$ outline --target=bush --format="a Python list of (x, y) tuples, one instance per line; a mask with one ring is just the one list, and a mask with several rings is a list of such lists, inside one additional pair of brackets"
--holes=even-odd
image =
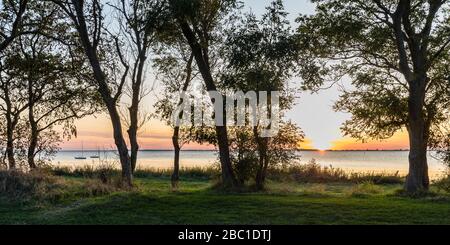
[(0, 171), (0, 191), (1, 195), (16, 200), (20, 200), (27, 201), (32, 199), (41, 200), (54, 200), (59, 199), (63, 195), (63, 191), (65, 184), (63, 180), (54, 177), (44, 171), (33, 171), (26, 173), (19, 171)]
[[(105, 183), (110, 182), (112, 178), (117, 178), (121, 176), (120, 170), (115, 168), (111, 165), (102, 165), (98, 167), (88, 166), (74, 168), (64, 167), (54, 167), (49, 171), (53, 174), (57, 176), (75, 177), (79, 177), (91, 179), (99, 179)], [(203, 179), (207, 180), (215, 178), (220, 174), (220, 170), (215, 167), (195, 167), (191, 168), (180, 168), (180, 177), (183, 178)], [(161, 169), (151, 168), (149, 169), (136, 169), (133, 177), (140, 178), (163, 177), (170, 178), (172, 174), (172, 169)]]
[[(113, 192), (125, 190), (125, 191), (132, 190), (121, 181), (120, 175), (116, 175), (117, 171), (110, 168), (99, 168), (92, 172), (90, 168), (83, 168), (81, 172), (79, 167), (73, 170), (66, 168), (58, 168), (50, 170), (37, 170), (29, 172), (15, 171), (0, 171), (0, 196), (6, 197), (12, 200), (19, 201), (48, 201), (53, 202), (58, 201), (64, 198), (78, 196), (87, 197), (106, 195)], [(57, 174), (60, 176), (82, 176), (86, 178), (84, 182), (66, 180), (52, 174)]]
[(112, 178), (114, 179), (110, 179), (106, 182), (103, 181), (105, 180), (97, 179), (88, 179), (84, 182), (83, 187), (83, 194), (89, 196), (100, 196), (123, 190), (130, 190), (130, 187), (127, 187), (123, 185), (123, 183), (120, 178)]
[(450, 175), (445, 176), (447, 177), (441, 178), (441, 179), (434, 182), (433, 185), (437, 187), (438, 191), (443, 191), (447, 193), (450, 193)]
[(244, 184), (250, 180), (250, 179), (255, 177), (256, 170), (258, 166), (258, 158), (252, 155), (247, 155), (249, 156), (244, 157), (241, 159), (236, 159), (233, 163), (235, 173), (238, 180), (241, 184)]
[(400, 184), (404, 183), (404, 178), (397, 173), (393, 174), (385, 173), (348, 173), (342, 169), (330, 167), (322, 167), (313, 160), (310, 163), (301, 165), (293, 165), (288, 167), (272, 168), (268, 170), (268, 178), (275, 181), (285, 181), (287, 180), (302, 183), (353, 183), (357, 184), (369, 182), (376, 184)]
[(365, 182), (355, 186), (351, 189), (350, 194), (353, 197), (365, 197), (369, 195), (373, 195), (383, 193), (383, 189), (380, 186), (376, 185), (372, 182)]
[(50, 173), (56, 176), (75, 177), (85, 178), (92, 179), (98, 179), (105, 183), (110, 182), (113, 177), (120, 176), (120, 171), (114, 167), (110, 164), (102, 164), (97, 167), (91, 165), (87, 165), (80, 167), (70, 168), (72, 167), (53, 167), (49, 169)]

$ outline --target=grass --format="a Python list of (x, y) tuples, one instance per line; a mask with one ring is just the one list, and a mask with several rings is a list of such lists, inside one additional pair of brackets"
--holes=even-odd
[[(307, 164), (286, 166), (277, 168), (270, 168), (267, 174), (269, 179), (280, 182), (287, 181), (302, 183), (352, 183), (357, 184), (370, 182), (377, 184), (403, 184), (405, 178), (397, 173), (376, 173), (372, 172), (358, 173), (353, 172), (349, 173), (340, 168), (324, 167), (313, 161)], [(47, 170), (55, 176), (83, 177), (88, 178), (99, 178), (111, 176), (120, 176), (120, 172), (112, 165), (104, 164), (98, 167), (94, 167), (89, 165), (74, 168), (66, 167), (54, 167)], [(181, 168), (179, 173), (181, 178), (188, 178), (207, 180), (214, 179), (221, 175), (218, 167), (194, 167), (192, 168)], [(134, 176), (138, 178), (166, 177), (170, 177), (173, 172), (169, 169), (161, 169), (151, 168), (149, 169), (137, 169)]]
[(7, 224), (450, 224), (450, 202), (447, 194), (440, 194), (432, 197), (414, 198), (404, 197), (395, 193), (402, 187), (398, 184), (386, 185), (375, 185), (371, 181), (357, 184), (345, 182), (339, 183), (310, 183), (269, 181), (267, 191), (255, 193), (224, 193), (213, 189), (211, 181), (201, 178), (184, 178), (178, 191), (171, 191), (169, 177), (139, 177), (135, 179), (137, 187), (130, 191), (118, 189), (110, 190), (99, 195), (87, 195), (85, 185), (91, 179), (72, 177), (57, 177), (63, 180), (70, 194), (51, 202), (25, 201), (8, 198), (2, 194), (0, 198), (0, 224)]

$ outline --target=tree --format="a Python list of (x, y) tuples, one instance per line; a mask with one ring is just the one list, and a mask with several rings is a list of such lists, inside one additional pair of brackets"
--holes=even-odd
[[(46, 159), (54, 154), (62, 137), (53, 127), (60, 126), (64, 129), (63, 136), (68, 137), (77, 132), (72, 121), (96, 111), (95, 93), (88, 81), (92, 79), (85, 71), (84, 67), (85, 59), (80, 54), (73, 51), (65, 44), (59, 41), (64, 36), (69, 39), (70, 35), (65, 25), (57, 23), (61, 13), (47, 2), (29, 2), (27, 22), (32, 23), (33, 32), (23, 33), (12, 42), (4, 53), (2, 70), (4, 78), (8, 80), (2, 83), (3, 105), (2, 109), (6, 118), (6, 135), (7, 155), (12, 169), (15, 165), (15, 158), (21, 156), (20, 152), (26, 152), (26, 161), (30, 170), (38, 167), (36, 156)], [(21, 115), (28, 111), (27, 116)]]
[(193, 66), (194, 58), (188, 47), (183, 43), (182, 37), (178, 36), (178, 40), (170, 45), (163, 45), (157, 52), (159, 57), (154, 59), (154, 66), (157, 70), (159, 79), (162, 81), (164, 88), (163, 96), (155, 103), (156, 115), (173, 128), (172, 141), (174, 152), (173, 172), (171, 179), (172, 188), (177, 188), (179, 181), (180, 157), (180, 152), (183, 144), (188, 143), (190, 139), (179, 124), (182, 119), (182, 114), (175, 116), (178, 120), (173, 122), (174, 114), (178, 109), (182, 110), (183, 100), (188, 94), (188, 90), (191, 85), (193, 80), (196, 76), (193, 70)]
[[(266, 12), (259, 21), (254, 14), (247, 14), (243, 20), (232, 29), (228, 33), (225, 47), (223, 52), (226, 60), (227, 67), (223, 76), (221, 86), (228, 90), (248, 92), (255, 91), (258, 97), (258, 101), (262, 104), (261, 98), (259, 98), (259, 92), (267, 92), (269, 96), (268, 106), (271, 106), (270, 101), (270, 93), (277, 90), (280, 94), (280, 113), (290, 109), (294, 101), (294, 91), (289, 88), (288, 81), (292, 76), (295, 65), (297, 47), (296, 47), (289, 21), (286, 19), (287, 15), (281, 0), (277, 0), (272, 2), (266, 9)], [(262, 189), (264, 185), (266, 173), (271, 161), (270, 157), (272, 137), (263, 137), (260, 130), (268, 129), (276, 125), (263, 126), (259, 121), (252, 129), (257, 148), (259, 161), (255, 180), (258, 188)]]
[(427, 152), (433, 139), (435, 129), (448, 120), (449, 86), (448, 68), (450, 45), (450, 34), (449, 1), (445, 0), (418, 1), (412, 0), (382, 1), (317, 0), (317, 13), (312, 16), (302, 16), (298, 18), (299, 25), (298, 32), (299, 46), (302, 51), (300, 58), (300, 71), (305, 81), (305, 88), (316, 89), (328, 81), (335, 82), (346, 77), (350, 78), (355, 90), (346, 90), (334, 108), (352, 113), (352, 117), (342, 128), (344, 133), (362, 140), (369, 139), (386, 139), (402, 128), (407, 128), (410, 143), (409, 172), (405, 186), (405, 191), (414, 192), (429, 189)]
[(17, 166), (15, 156), (16, 152), (14, 146), (18, 138), (16, 129), (20, 123), (20, 117), (23, 112), (27, 110), (28, 106), (27, 101), (21, 93), (25, 89), (23, 81), (17, 81), (14, 72), (10, 68), (9, 61), (2, 60), (0, 67), (0, 97), (2, 101), (0, 105), (0, 111), (6, 122), (4, 133), (6, 134), (5, 139), (6, 143), (5, 154), (8, 160), (8, 169), (16, 169)]
[[(117, 69), (114, 63), (115, 59), (107, 56), (112, 54), (111, 49), (108, 45), (110, 40), (104, 40), (108, 37), (105, 33), (103, 7), (99, 0), (93, 0), (88, 3), (82, 0), (72, 0), (68, 1), (56, 0), (52, 1), (63, 10), (71, 22), (78, 34), (79, 42), (91, 66), (94, 78), (98, 91), (107, 110), (112, 124), (115, 143), (118, 151), (122, 170), (122, 176), (125, 183), (132, 186), (132, 168), (128, 148), (123, 133), (123, 129), (120, 114), (118, 110), (118, 103), (123, 91), (125, 79), (114, 79), (114, 73)], [(112, 74), (107, 74), (108, 67), (112, 67)]]
[(27, 99), (28, 109), (29, 140), (27, 155), (28, 162), (30, 169), (36, 169), (38, 166), (35, 160), (36, 157), (46, 146), (41, 135), (46, 134), (49, 138), (57, 133), (53, 131), (55, 126), (62, 126), (65, 136), (69, 137), (77, 132), (73, 120), (82, 118), (97, 111), (97, 107), (96, 92), (88, 81), (92, 78), (83, 69), (84, 59), (62, 52), (63, 48), (59, 43), (36, 34), (20, 37), (20, 51), (13, 57), (16, 71), (16, 78), (20, 79), (26, 83), (26, 91), (25, 95)]
[[(221, 41), (220, 34), (220, 29), (227, 17), (237, 6), (236, 0), (169, 0), (171, 10), (178, 27), (180, 31), (183, 35), (193, 54), (199, 71), (202, 77), (208, 91), (218, 91), (217, 86), (217, 82), (213, 75), (212, 66), (211, 64), (217, 62), (214, 60), (210, 60), (211, 49)], [(217, 137), (222, 174), (223, 185), (232, 187), (239, 185), (233, 172), (230, 156), (228, 141), (228, 134), (226, 126), (216, 125), (215, 129)]]
[[(23, 21), (29, 2), (28, 0), (20, 0), (19, 2), (13, 1), (4, 1), (1, 3), (0, 27), (0, 53), (3, 59), (5, 51), (19, 35), (32, 31), (27, 27), (27, 23)], [(14, 132), (15, 128), (19, 122), (18, 116), (22, 111), (26, 109), (26, 105), (21, 105), (16, 108), (13, 104), (14, 99), (6, 94), (11, 90), (15, 90), (14, 86), (10, 86), (8, 83), (10, 78), (1, 78), (1, 82), (2, 98), (4, 103), (2, 109), (6, 118), (6, 146), (5, 153), (8, 159), (9, 164), (9, 168), (13, 169), (17, 166), (14, 157)]]
[[(120, 0), (117, 4), (112, 6), (119, 12), (118, 22), (120, 26), (120, 31), (117, 36), (116, 43), (117, 50), (120, 55), (119, 57), (125, 69), (122, 79), (128, 79), (129, 97), (131, 101), (128, 107), (128, 115), (125, 120), (128, 125), (128, 133), (131, 151), (130, 152), (132, 172), (136, 167), (137, 157), (139, 146), (137, 136), (139, 128), (146, 122), (147, 117), (143, 115), (142, 110), (140, 113), (140, 103), (144, 96), (149, 92), (145, 90), (145, 81), (146, 65), (148, 62), (148, 57), (152, 47), (156, 42), (160, 34), (164, 28), (163, 24), (168, 22), (164, 19), (167, 18), (167, 6), (163, 0), (132, 0), (130, 1)], [(127, 53), (123, 49), (128, 51)]]

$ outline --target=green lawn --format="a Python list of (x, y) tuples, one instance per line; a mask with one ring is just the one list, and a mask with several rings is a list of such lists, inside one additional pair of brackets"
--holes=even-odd
[[(212, 190), (209, 181), (194, 180), (182, 182), (179, 192), (171, 192), (168, 179), (153, 178), (151, 179), (136, 179), (138, 190), (131, 192), (116, 193), (98, 197), (78, 198), (72, 197), (53, 203), (13, 203), (4, 198), (0, 198), (0, 224), (7, 224), (450, 224), (450, 199), (446, 196), (412, 199), (393, 195), (400, 186), (383, 186), (374, 191), (367, 191), (373, 194), (359, 194), (355, 191), (356, 185), (338, 184), (329, 184), (325, 185), (313, 184), (308, 185), (271, 183), (268, 191), (261, 193), (231, 194)], [(70, 179), (75, 183), (80, 183), (83, 179)]]

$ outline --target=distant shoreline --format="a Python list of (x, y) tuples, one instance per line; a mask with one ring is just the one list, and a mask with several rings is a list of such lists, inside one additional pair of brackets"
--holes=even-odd
[[(301, 149), (300, 152), (408, 152), (409, 150), (410, 149), (389, 150), (328, 150), (308, 149)], [(140, 152), (171, 152), (174, 150), (172, 149), (142, 149), (144, 150), (140, 150)], [(192, 149), (194, 150), (180, 150), (183, 152), (217, 152), (217, 150), (198, 150)], [(75, 150), (77, 149), (72, 149), (68, 150), (60, 150), (60, 152), (78, 152), (82, 151), (81, 149)], [(98, 152), (98, 149), (84, 149), (85, 152)], [(110, 150), (101, 150), (101, 152), (103, 152), (116, 151), (112, 149)]]

